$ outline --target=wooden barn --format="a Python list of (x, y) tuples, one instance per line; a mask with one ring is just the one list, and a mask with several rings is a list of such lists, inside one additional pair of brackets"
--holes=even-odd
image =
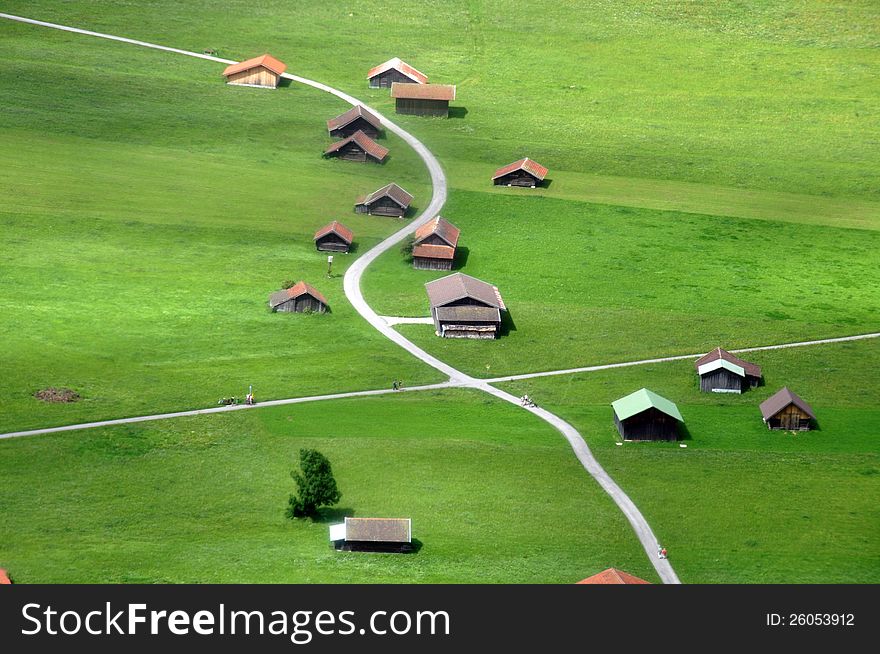
[(356, 105), (346, 112), (327, 121), (328, 131), (331, 137), (344, 138), (350, 136), (359, 131), (372, 138), (377, 138), (381, 130), (381, 121), (374, 115), (361, 105)]
[(459, 229), (440, 216), (438, 216), (416, 230), (412, 253), (414, 269), (442, 270), (451, 270), (460, 233)]
[(324, 296), (313, 287), (303, 281), (299, 281), (293, 287), (275, 292), (269, 297), (269, 307), (276, 312), (323, 313), (328, 309), (328, 303)]
[(395, 100), (395, 112), (400, 114), (423, 116), (448, 117), (450, 100), (455, 100), (456, 90), (455, 85), (427, 84), (406, 84), (394, 82), (391, 88), (391, 95)]
[(427, 84), (428, 80), (427, 76), (400, 59), (395, 57), (369, 70), (367, 76), (370, 88), (390, 88), (393, 83), (410, 84)]
[(346, 517), (341, 524), (330, 525), (329, 530), (330, 540), (336, 550), (353, 551), (396, 552), (400, 553), (412, 551), (411, 518), (362, 518)]
[(414, 197), (396, 184), (391, 183), (366, 196), (358, 197), (354, 208), (357, 213), (366, 213), (372, 215), (403, 217)]
[(762, 375), (760, 366), (743, 360), (719, 347), (697, 360), (695, 364), (700, 380), (701, 392), (732, 393), (739, 393), (759, 385)]
[(353, 232), (336, 220), (323, 227), (316, 232), (314, 236), (315, 245), (318, 251), (340, 252), (349, 253), (353, 240)]
[(541, 185), (548, 172), (547, 168), (528, 158), (524, 158), (502, 167), (496, 170), (492, 178), (493, 184), (498, 185), (524, 187), (534, 188)]
[(431, 307), (431, 312), (437, 335), (446, 338), (495, 339), (500, 335), (501, 321), (501, 311), (507, 311), (497, 287), (462, 273), (455, 273), (425, 284)]
[(629, 395), (612, 402), (614, 421), (622, 440), (679, 440), (678, 424), (683, 422), (681, 415), (673, 402), (647, 389), (643, 388)]
[(324, 157), (335, 157), (351, 161), (365, 162), (371, 160), (380, 163), (384, 160), (388, 153), (388, 149), (378, 144), (360, 130), (352, 135), (333, 144), (324, 152)]
[(286, 69), (286, 65), (268, 54), (227, 66), (223, 73), (227, 80), (227, 84), (265, 88), (277, 88), (279, 80)]
[(614, 568), (610, 568), (577, 582), (577, 584), (600, 585), (633, 584), (651, 584), (649, 582), (623, 571)]
[(770, 430), (782, 430), (803, 431), (811, 429), (816, 418), (812, 408), (805, 401), (792, 391), (785, 387), (760, 404), (760, 410), (764, 421)]

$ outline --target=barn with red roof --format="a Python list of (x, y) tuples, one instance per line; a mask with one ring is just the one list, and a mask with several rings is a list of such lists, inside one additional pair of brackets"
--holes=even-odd
[(289, 288), (278, 291), (272, 294), (269, 299), (269, 306), (273, 312), (323, 313), (329, 308), (326, 298), (312, 286), (303, 281), (299, 281)]
[(226, 84), (266, 88), (277, 88), (280, 79), (286, 68), (285, 64), (268, 54), (227, 66), (223, 73), (227, 80)]
[(526, 157), (498, 169), (494, 173), (492, 180), (495, 185), (526, 187), (534, 188), (542, 184), (549, 170), (540, 164)]
[(365, 162), (371, 160), (380, 163), (386, 158), (389, 150), (383, 146), (375, 142), (362, 131), (357, 131), (352, 135), (334, 143), (324, 151), (324, 157), (335, 157), (351, 161)]
[(390, 88), (393, 83), (410, 84), (427, 84), (429, 78), (425, 74), (419, 71), (399, 58), (395, 57), (369, 70), (367, 76), (370, 88)]
[(438, 216), (416, 230), (412, 253), (414, 267), (418, 269), (441, 270), (451, 270), (460, 234), (460, 230), (441, 216)]
[(314, 236), (314, 240), (316, 245), (316, 249), (320, 251), (341, 252), (346, 253), (350, 251), (354, 236), (351, 230), (339, 222), (334, 220), (317, 231)]

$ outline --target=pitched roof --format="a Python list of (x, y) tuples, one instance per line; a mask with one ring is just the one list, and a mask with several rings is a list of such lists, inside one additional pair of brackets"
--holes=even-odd
[(601, 572), (577, 582), (577, 584), (649, 584), (651, 583), (615, 568), (609, 568)]
[(443, 245), (425, 244), (427, 245), (415, 245), (412, 252), (414, 257), (421, 257), (439, 259), (450, 260), (454, 259), (455, 251), (454, 247)]
[(434, 234), (438, 236), (452, 247), (456, 247), (460, 234), (461, 230), (439, 215), (416, 230), (414, 243), (417, 245), (423, 240)]
[(369, 70), (367, 76), (367, 80), (391, 69), (394, 69), (419, 84), (426, 84), (428, 80), (427, 76), (397, 57), (395, 57)]
[(0, 585), (8, 585), (12, 583), (5, 569), (0, 568)]
[(344, 522), (345, 526), (345, 540), (349, 541), (372, 542), (411, 542), (411, 518), (360, 518), (346, 517)]
[(274, 293), (270, 296), (270, 306), (275, 307), (291, 299), (294, 299), (302, 295), (307, 294), (317, 299), (322, 303), (328, 305), (326, 298), (318, 291), (313, 287), (303, 281), (298, 281), (295, 285), (290, 288), (281, 290)]
[(351, 230), (335, 220), (317, 231), (314, 236), (314, 241), (332, 232), (337, 235), (350, 245), (353, 240), (353, 233)]
[(746, 376), (744, 368), (724, 359), (719, 358), (703, 364), (698, 367), (698, 374), (701, 376), (719, 369), (719, 368), (723, 368), (735, 374), (740, 377), (744, 377)]
[(454, 100), (456, 95), (456, 89), (455, 85), (434, 84), (412, 84), (393, 82), (391, 89), (391, 98), (398, 98), (436, 100)]
[(383, 146), (377, 143), (369, 137), (363, 131), (359, 130), (350, 136), (334, 143), (323, 153), (326, 155), (336, 153), (347, 144), (354, 142), (370, 156), (381, 162), (387, 155), (389, 150)]
[(547, 168), (526, 157), (517, 161), (502, 167), (496, 170), (493, 176), (493, 180), (518, 170), (522, 170), (534, 176), (539, 180), (543, 180), (548, 172)]
[(702, 365), (718, 359), (722, 359), (741, 367), (744, 369), (746, 375), (761, 378), (761, 367), (755, 364), (743, 360), (735, 356), (729, 352), (719, 347), (718, 347), (695, 361), (695, 367), (698, 369)]
[(383, 197), (389, 197), (400, 206), (404, 209), (408, 207), (414, 197), (395, 183), (391, 183), (373, 192), (362, 199), (357, 203), (368, 205)]
[(811, 407), (801, 398), (787, 387), (783, 387), (782, 389), (760, 404), (760, 409), (764, 420), (770, 419), (792, 403), (815, 420), (816, 417)]
[(268, 54), (263, 55), (234, 64), (229, 65), (224, 71), (222, 75), (227, 76), (259, 66), (262, 66), (279, 75), (281, 75), (286, 69), (286, 65), (280, 61)]
[(669, 400), (647, 389), (643, 388), (611, 403), (618, 420), (624, 420), (651, 408), (655, 408), (683, 423), (683, 419), (675, 404)]
[(455, 273), (424, 284), (426, 289), (432, 308), (439, 307), (464, 298), (471, 298), (491, 307), (506, 310), (505, 306), (497, 287), (463, 273)]
[(327, 121), (328, 131), (332, 131), (339, 128), (344, 127), (359, 118), (362, 118), (379, 130), (381, 126), (381, 120), (361, 105), (357, 104), (349, 110)]

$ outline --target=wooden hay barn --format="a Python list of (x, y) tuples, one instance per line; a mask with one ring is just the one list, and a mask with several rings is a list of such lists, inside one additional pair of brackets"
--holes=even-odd
[(425, 285), (431, 308), (431, 312), (437, 335), (446, 338), (495, 339), (500, 335), (501, 321), (501, 311), (507, 311), (497, 287), (475, 278), (461, 273), (454, 274), (429, 282)]
[(782, 389), (760, 404), (760, 409), (764, 421), (770, 430), (781, 430), (804, 431), (811, 429), (816, 418), (811, 406), (787, 387), (783, 387)]
[(438, 216), (416, 230), (412, 253), (414, 269), (442, 270), (451, 270), (460, 233), (459, 229), (440, 216)]
[(269, 307), (276, 312), (323, 313), (329, 308), (326, 298), (313, 287), (303, 281), (299, 281), (293, 287), (275, 292), (269, 297)]
[(695, 364), (700, 380), (701, 392), (732, 393), (739, 393), (759, 385), (762, 375), (760, 366), (740, 359), (719, 347), (697, 360)]
[(427, 76), (400, 59), (395, 57), (369, 70), (367, 76), (370, 88), (390, 88), (393, 83), (410, 84), (427, 84), (428, 80)]
[(381, 123), (379, 119), (361, 105), (356, 105), (346, 112), (327, 121), (328, 131), (331, 137), (344, 138), (350, 136), (359, 131), (372, 138), (377, 138), (381, 130)]
[(403, 217), (414, 197), (396, 184), (391, 183), (366, 196), (358, 198), (355, 205), (355, 212), (360, 213), (366, 213), (372, 215)]
[(651, 584), (649, 582), (623, 571), (614, 568), (610, 568), (577, 582), (577, 584), (600, 585), (633, 584)]
[(394, 82), (391, 88), (391, 95), (395, 100), (395, 112), (401, 114), (423, 116), (448, 117), (450, 101), (455, 99), (457, 88), (453, 85), (429, 84), (406, 84)]
[(314, 236), (315, 245), (318, 251), (340, 252), (349, 253), (353, 240), (353, 232), (336, 220), (323, 227), (316, 232)]
[(528, 158), (524, 158), (502, 167), (496, 170), (492, 178), (493, 184), (498, 185), (524, 187), (534, 188), (541, 185), (548, 172), (547, 168)]
[(286, 69), (286, 65), (268, 54), (228, 66), (223, 73), (227, 80), (227, 84), (265, 88), (277, 88), (279, 80)]
[(370, 160), (380, 163), (384, 160), (388, 153), (388, 149), (378, 144), (361, 131), (357, 131), (353, 135), (332, 144), (324, 153), (324, 157), (336, 157), (345, 160), (363, 162)]
[(612, 402), (614, 421), (622, 440), (679, 440), (678, 425), (684, 421), (675, 404), (669, 400), (647, 389), (643, 388), (629, 395)]
[(331, 542), (337, 550), (353, 551), (396, 552), (400, 553), (412, 551), (411, 518), (360, 518), (346, 517), (344, 523), (331, 525), (329, 529)]

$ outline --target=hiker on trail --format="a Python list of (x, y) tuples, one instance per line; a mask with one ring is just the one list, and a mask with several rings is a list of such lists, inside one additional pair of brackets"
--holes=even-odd
[(661, 550), (661, 558), (663, 559), (667, 559), (667, 551), (665, 547)]
[(396, 391), (398, 390), (398, 382), (395, 378), (395, 380), (393, 380), (392, 387), (393, 390)]

